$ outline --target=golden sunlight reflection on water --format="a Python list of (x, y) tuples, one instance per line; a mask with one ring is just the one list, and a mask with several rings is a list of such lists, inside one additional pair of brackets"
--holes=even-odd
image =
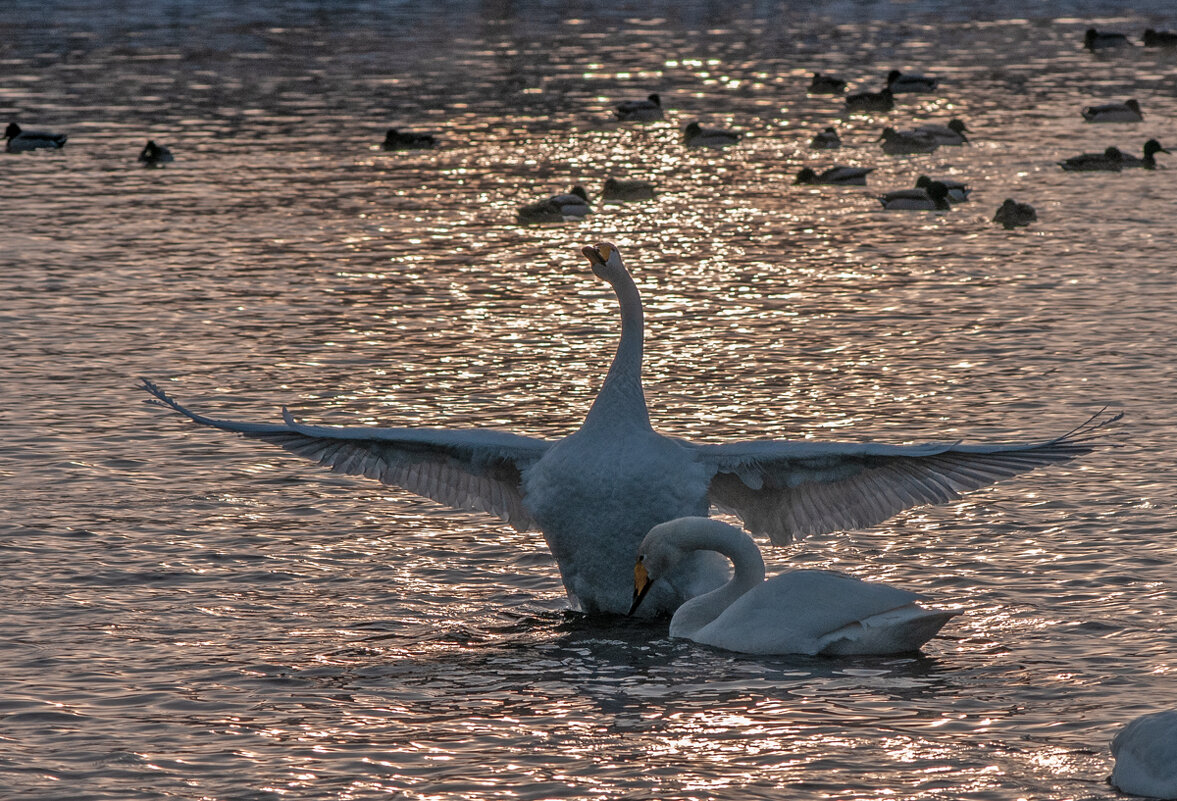
[[(756, 8), (692, 2), (658, 7), (660, 22), (596, 6), (567, 21), (542, 4), (385, 8), (363, 3), (177, 7), (163, 20), (83, 2), (51, 15), (25, 14), (5, 30), (8, 116), (71, 136), (61, 153), (4, 154), (0, 318), (5, 357), (3, 590), (9, 606), (0, 616), (0, 784), (23, 797), (55, 797), (69, 784), (97, 799), (174, 797), (339, 798), (1109, 798), (1107, 739), (1130, 716), (1173, 703), (1172, 454), (1173, 171), (1073, 176), (1055, 167), (1058, 157), (1165, 135), (1177, 113), (1171, 53), (1088, 54), (1077, 43), (1089, 20), (1034, 18), (998, 3), (982, 21), (931, 4), (842, 4), (763, 17)], [(545, 438), (565, 435), (583, 419), (616, 346), (616, 300), (577, 252), (602, 238), (621, 246), (646, 301), (646, 393), (660, 431), (707, 442), (763, 437), (888, 440), (1027, 438), (1062, 433), (1107, 402), (1129, 411), (1116, 447), (939, 508), (914, 510), (873, 529), (764, 550), (771, 570), (823, 566), (917, 590), (962, 613), (918, 657), (840, 660), (741, 657), (666, 639), (664, 625), (573, 618), (543, 540), (370, 482), (344, 477), (143, 407), (134, 376), (152, 376), (193, 407), (219, 417), (276, 420), (284, 403), (305, 423), (500, 428)], [(872, 89), (890, 65), (942, 76), (944, 92), (905, 98), (892, 113), (847, 114), (838, 99), (804, 91), (815, 69)], [(970, 181), (974, 198), (944, 214), (883, 212), (875, 196), (924, 172)], [(973, 143), (927, 155), (887, 157), (877, 147), (881, 127), (966, 118)], [(577, 185), (588, 190), (594, 213), (581, 222), (519, 226), (518, 207)], [(1134, 96), (1148, 102), (1143, 125), (1085, 126), (1076, 111), (1090, 101)], [(837, 163), (875, 168), (866, 187), (795, 186), (797, 170)], [(741, 144), (724, 150), (683, 148), (682, 128), (692, 120), (742, 131)], [(666, 120), (637, 126), (611, 120), (613, 103), (661, 91)], [(1011, 194), (1037, 206), (1039, 223), (1011, 233), (991, 225), (993, 209)], [(633, 204), (600, 201), (606, 177), (652, 180), (656, 199)], [(437, 149), (386, 153), (378, 144), (389, 125), (436, 133)], [(146, 171), (134, 159), (148, 135), (173, 148), (176, 163)], [(809, 137), (833, 124), (847, 144), (836, 152), (812, 152)], [(1136, 30), (1170, 11), (1098, 22)]]

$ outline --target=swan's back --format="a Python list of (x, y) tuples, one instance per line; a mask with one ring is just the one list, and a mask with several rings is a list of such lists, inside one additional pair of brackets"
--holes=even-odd
[[(696, 641), (724, 649), (755, 654), (889, 654), (915, 651), (935, 634), (954, 613), (925, 609), (914, 604), (922, 597), (915, 593), (883, 584), (864, 582), (849, 576), (818, 570), (800, 570), (780, 574), (746, 592), (710, 623), (689, 637)], [(678, 613), (669, 632), (675, 637)]]

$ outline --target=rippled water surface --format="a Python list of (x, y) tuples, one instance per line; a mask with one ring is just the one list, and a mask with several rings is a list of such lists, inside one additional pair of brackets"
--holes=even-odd
[[(1089, 4), (992, 5), (843, 3), (825, 7), (697, 2), (637, 4), (455, 3), (439, 8), (355, 3), (16, 3), (0, 9), (0, 120), (69, 133), (63, 152), (0, 156), (0, 509), (0, 797), (49, 799), (507, 798), (1110, 799), (1108, 739), (1132, 716), (1177, 705), (1174, 503), (1175, 170), (1068, 175), (1054, 161), (1114, 144), (1136, 152), (1149, 136), (1177, 146), (1177, 53), (1140, 49), (1094, 57), (1079, 46), (1084, 28), (1177, 28), (1162, 3), (1116, 18)], [(306, 421), (360, 425), (490, 426), (551, 438), (571, 431), (585, 415), (616, 344), (617, 304), (577, 252), (602, 237), (622, 245), (647, 306), (647, 394), (660, 431), (707, 441), (768, 436), (887, 440), (1034, 438), (1062, 433), (1108, 403), (1127, 412), (1105, 449), (934, 509), (917, 509), (874, 528), (765, 549), (771, 567), (825, 566), (923, 591), (962, 612), (918, 657), (845, 660), (741, 657), (665, 638), (665, 625), (585, 620), (569, 613), (554, 563), (540, 537), (311, 464), (143, 405), (135, 377), (147, 374), (195, 408), (220, 416), (274, 421), (283, 403)], [(585, 222), (518, 227), (516, 207), (581, 182), (595, 198), (606, 176), (653, 179), (661, 192), (652, 203), (596, 206)], [(889, 68), (940, 75), (941, 92), (903, 99), (892, 114), (846, 116), (837, 99), (804, 92), (814, 69), (875, 89)], [(910, 185), (921, 171), (971, 181), (974, 200), (945, 214), (881, 212), (875, 193)], [(965, 118), (974, 144), (925, 156), (885, 157), (874, 142), (882, 126)], [(794, 187), (797, 169), (839, 163), (875, 166), (868, 189)], [(684, 150), (677, 131), (692, 119), (745, 131), (743, 143), (725, 152)], [(613, 102), (662, 93), (667, 122), (623, 127), (609, 120)], [(1084, 125), (1084, 104), (1138, 97), (1146, 118), (1138, 125)], [(437, 133), (435, 151), (384, 153), (377, 146), (389, 125)], [(1008, 233), (989, 221), (1007, 195), (1035, 204), (1040, 222)], [(134, 161), (148, 137), (173, 148), (176, 163), (150, 171)], [(833, 123), (848, 145), (831, 155), (808, 150), (809, 136)]]

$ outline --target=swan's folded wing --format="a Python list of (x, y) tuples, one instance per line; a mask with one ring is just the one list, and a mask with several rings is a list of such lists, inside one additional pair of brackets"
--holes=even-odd
[(756, 441), (715, 445), (693, 445), (699, 460), (713, 469), (708, 496), (715, 507), (739, 516), (751, 533), (768, 535), (774, 543), (784, 544), (806, 535), (873, 526), (910, 507), (953, 501), (963, 493), (1042, 466), (1068, 461), (1093, 449), (1092, 432), (1121, 418), (1118, 414), (1099, 421), (1100, 414), (1065, 436), (1039, 442), (968, 445), (957, 443), (933, 443), (922, 445), (889, 445), (870, 443), (831, 443), (800, 441)]
[(523, 504), (520, 474), (543, 455), (551, 443), (543, 440), (492, 430), (459, 430), (321, 427), (298, 424), (284, 409), (284, 424), (261, 424), (209, 418), (183, 407), (150, 381), (143, 380), (143, 388), (163, 404), (198, 423), (266, 441), (342, 473), (366, 476), (413, 492), (456, 508), (482, 511), (500, 517), (519, 531), (539, 528)]

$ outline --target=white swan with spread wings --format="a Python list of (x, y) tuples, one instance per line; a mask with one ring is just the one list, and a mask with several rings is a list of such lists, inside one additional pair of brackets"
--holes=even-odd
[[(1092, 450), (1090, 432), (1119, 418), (1092, 421), (1061, 437), (1024, 443), (891, 445), (871, 443), (762, 440), (703, 445), (659, 434), (652, 429), (642, 388), (643, 312), (639, 292), (615, 245), (602, 243), (582, 249), (596, 275), (612, 285), (621, 306), (621, 339), (606, 378), (580, 429), (561, 440), (551, 441), (492, 430), (324, 427), (303, 425), (283, 409), (284, 423), (267, 424), (215, 419), (188, 410), (147, 379), (142, 386), (162, 403), (196, 422), (266, 441), (343, 473), (371, 477), (453, 507), (492, 513), (519, 530), (540, 529), (555, 557), (572, 606), (585, 612), (625, 614), (632, 603), (631, 567), (639, 544), (652, 526), (682, 516), (706, 516), (713, 507), (739, 516), (748, 530), (782, 544), (804, 535), (871, 526), (913, 506), (951, 501), (962, 493), (1035, 468), (1066, 461)], [(669, 613), (687, 599), (722, 585), (728, 578), (726, 559), (701, 551), (651, 591), (640, 612), (647, 615)]]

